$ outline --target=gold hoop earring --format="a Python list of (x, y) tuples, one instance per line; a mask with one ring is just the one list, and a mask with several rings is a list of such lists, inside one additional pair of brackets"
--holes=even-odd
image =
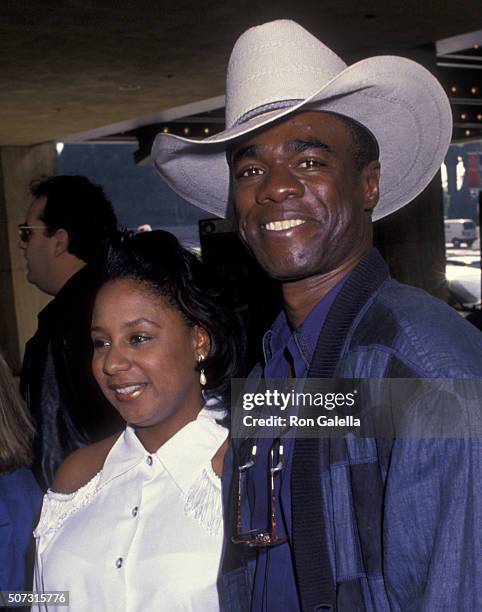
[[(207, 383), (207, 379), (205, 373), (204, 368), (201, 367), (199, 380), (201, 386), (205, 386)], [(202, 355), (198, 355), (198, 363), (202, 363), (204, 361), (205, 357)]]

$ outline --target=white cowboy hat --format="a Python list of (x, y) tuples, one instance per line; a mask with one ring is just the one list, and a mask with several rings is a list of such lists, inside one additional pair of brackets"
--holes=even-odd
[(451, 140), (452, 128), (452, 114), (447, 96), (436, 78), (418, 63), (399, 56), (375, 56), (347, 66), (337, 55), (298, 24), (289, 20), (278, 20), (247, 30), (236, 42), (228, 65), (226, 100), (226, 130), (203, 140), (195, 140), (162, 133), (155, 138), (151, 156), (157, 169), (173, 190), (192, 204), (221, 217), (226, 216), (229, 198), (229, 169), (226, 159), (226, 148), (256, 130), (301, 110), (331, 111), (351, 117), (369, 129), (379, 142), (381, 167), (380, 198), (372, 219), (380, 219), (412, 201), (429, 183), (441, 165)]

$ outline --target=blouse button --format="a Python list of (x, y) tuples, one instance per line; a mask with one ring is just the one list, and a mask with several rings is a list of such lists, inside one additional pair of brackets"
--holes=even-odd
[(116, 566), (116, 568), (121, 568), (123, 563), (123, 559), (121, 557), (117, 559), (115, 564)]
[(148, 455), (146, 459), (146, 463), (150, 466), (153, 464), (153, 460), (152, 456)]
[(135, 517), (137, 516), (138, 512), (138, 508), (137, 506), (132, 509), (132, 516)]

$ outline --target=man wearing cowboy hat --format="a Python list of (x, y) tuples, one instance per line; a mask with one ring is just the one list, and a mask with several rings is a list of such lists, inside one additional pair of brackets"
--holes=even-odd
[[(441, 379), (482, 377), (482, 336), (445, 305), (422, 291), (393, 282), (380, 255), (372, 247), (372, 222), (390, 214), (414, 199), (430, 182), (442, 162), (451, 138), (451, 108), (437, 80), (421, 66), (402, 57), (373, 57), (348, 67), (332, 51), (293, 21), (279, 20), (246, 31), (236, 43), (228, 67), (225, 131), (201, 142), (160, 134), (152, 151), (157, 169), (178, 194), (206, 211), (225, 216), (231, 189), (240, 238), (266, 271), (280, 282), (285, 307), (264, 338), (264, 363), (256, 367), (252, 377), (276, 378)], [(227, 536), (220, 587), (222, 606), (228, 611), (365, 610), (476, 610), (482, 606), (482, 556), (479, 551), (482, 508), (480, 438), (310, 439), (258, 440), (257, 445), (237, 443), (225, 467)], [(250, 469), (243, 499), (237, 495), (237, 468)], [(283, 470), (276, 486), (268, 485), (274, 452)], [(251, 534), (240, 534), (236, 527), (237, 512), (249, 516)], [(277, 514), (267, 530), (266, 521), (275, 506)]]

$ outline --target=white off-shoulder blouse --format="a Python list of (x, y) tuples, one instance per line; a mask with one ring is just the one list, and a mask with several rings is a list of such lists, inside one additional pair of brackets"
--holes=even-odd
[(70, 607), (43, 606), (39, 609), (83, 611), (117, 611), (214, 612), (220, 609), (216, 588), (222, 545), (222, 508), (220, 479), (212, 471), (211, 460), (229, 433), (215, 419), (220, 417), (220, 412), (204, 408), (195, 421), (189, 423), (163, 445), (156, 453), (150, 454), (145, 450), (132, 427), (128, 426), (112, 448), (101, 471), (87, 484), (72, 494), (61, 494), (50, 491), (45, 495), (40, 521), (34, 533), (37, 549), (34, 591), (69, 591)]

